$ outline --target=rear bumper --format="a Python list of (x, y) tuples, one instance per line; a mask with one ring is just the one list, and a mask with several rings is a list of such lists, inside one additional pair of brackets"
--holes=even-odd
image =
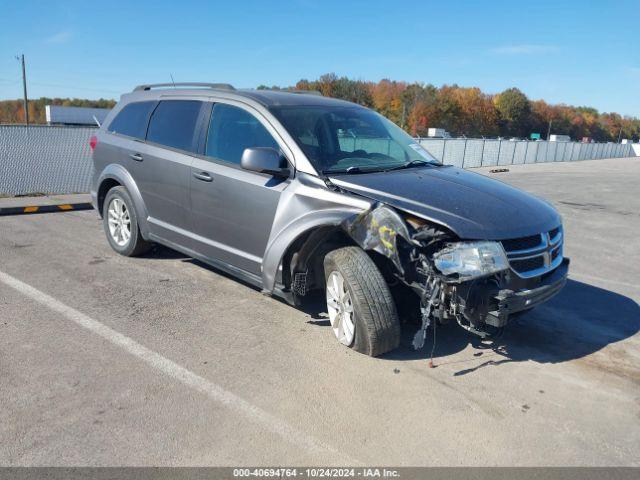
[(568, 274), (569, 259), (565, 258), (562, 262), (549, 276), (544, 279), (542, 284), (536, 288), (518, 291), (508, 290), (500, 290), (493, 300), (492, 307), (485, 319), (485, 323), (497, 327), (502, 327), (506, 325), (510, 315), (519, 312), (530, 309), (550, 299), (560, 292), (566, 283)]

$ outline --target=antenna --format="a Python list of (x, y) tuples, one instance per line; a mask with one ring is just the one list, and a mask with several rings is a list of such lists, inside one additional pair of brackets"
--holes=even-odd
[(176, 88), (175, 82), (173, 77), (171, 73), (170, 72), (170, 76), (174, 89)]

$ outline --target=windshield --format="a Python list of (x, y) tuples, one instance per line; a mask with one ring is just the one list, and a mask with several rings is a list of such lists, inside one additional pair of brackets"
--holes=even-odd
[(403, 130), (382, 116), (370, 110), (358, 107), (312, 106), (272, 107), (274, 114), (292, 136), (314, 166), (320, 173), (362, 173), (400, 168), (408, 168), (425, 165), (441, 165), (428, 152)]

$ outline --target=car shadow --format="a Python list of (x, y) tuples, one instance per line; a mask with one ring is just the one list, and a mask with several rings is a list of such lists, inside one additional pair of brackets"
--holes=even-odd
[(153, 244), (152, 248), (147, 252), (142, 255), (141, 254), (141, 258), (156, 259), (165, 260), (187, 260), (191, 258), (175, 250), (169, 248), (162, 245), (157, 244)]
[[(531, 311), (514, 318), (499, 336), (491, 340), (482, 340), (453, 323), (437, 327), (434, 356), (436, 365), (454, 364), (459, 363), (462, 368), (453, 375), (465, 375), (487, 366), (532, 360), (541, 363), (558, 363), (581, 358), (600, 350), (608, 345), (633, 336), (640, 330), (640, 308), (634, 300), (618, 293), (569, 279), (562, 292), (548, 302)], [(417, 327), (404, 329), (401, 345), (398, 349), (382, 357), (394, 360), (410, 360), (430, 358), (433, 341), (433, 329), (429, 330), (424, 348), (417, 351), (412, 348), (411, 343)], [(473, 350), (468, 359), (458, 357), (448, 362), (447, 357), (466, 349), (470, 344)], [(478, 361), (483, 356), (487, 361), (465, 369), (464, 364)]]
[(245, 286), (246, 287), (259, 292), (261, 289), (247, 281), (242, 279), (204, 262), (162, 245), (154, 244), (151, 249), (140, 257), (155, 260), (179, 260), (185, 263), (189, 263), (210, 271), (215, 274), (221, 276)]
[[(548, 302), (512, 320), (500, 335), (490, 340), (483, 340), (459, 327), (455, 322), (437, 326), (435, 333), (435, 349), (433, 328), (429, 329), (424, 347), (418, 350), (413, 350), (412, 341), (417, 329), (417, 306), (412, 303), (415, 296), (395, 296), (403, 322), (401, 344), (397, 349), (379, 358), (398, 361), (429, 359), (433, 348), (436, 366), (460, 364), (461, 369), (455, 372), (455, 376), (466, 375), (482, 368), (510, 362), (533, 361), (541, 363), (559, 363), (584, 357), (600, 350), (608, 345), (633, 336), (640, 330), (640, 306), (632, 299), (620, 294), (588, 284), (569, 279), (562, 292)], [(256, 287), (214, 267), (162, 246), (155, 247), (143, 257), (154, 259), (177, 259), (192, 263), (258, 291)], [(323, 295), (315, 294), (305, 298), (302, 306), (294, 307), (308, 316), (307, 324), (323, 327), (330, 327)], [(473, 347), (467, 358), (453, 355), (466, 350), (469, 346)], [(276, 300), (287, 303), (276, 297), (272, 297)]]

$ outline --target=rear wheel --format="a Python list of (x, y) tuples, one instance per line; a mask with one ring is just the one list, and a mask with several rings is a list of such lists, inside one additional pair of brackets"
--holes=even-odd
[(392, 295), (382, 275), (371, 258), (359, 247), (344, 247), (328, 253), (324, 261), (327, 309), (332, 329), (339, 342), (367, 355), (376, 356), (395, 349), (400, 344), (400, 324)]
[(133, 205), (133, 201), (124, 187), (120, 186), (111, 189), (107, 194), (104, 202), (103, 221), (105, 232), (110, 245), (117, 252), (126, 256), (134, 256), (142, 254), (149, 250), (153, 244), (144, 240), (140, 232), (135, 211)]

